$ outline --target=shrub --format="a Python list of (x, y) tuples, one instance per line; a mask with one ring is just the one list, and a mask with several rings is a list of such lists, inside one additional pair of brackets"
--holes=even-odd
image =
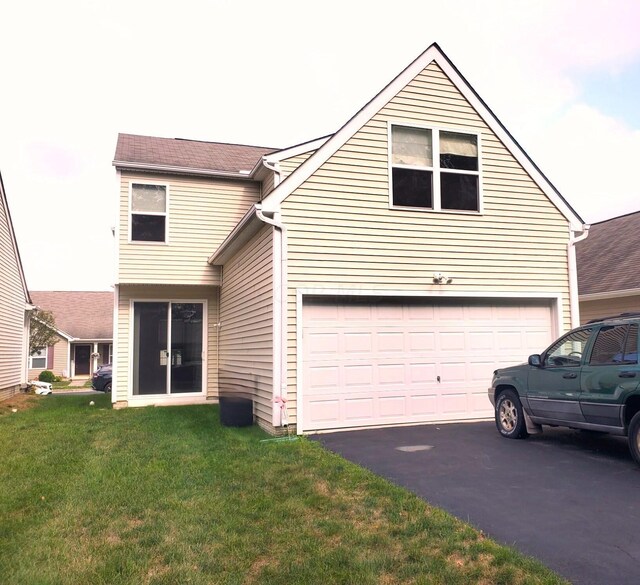
[(52, 372), (48, 370), (45, 370), (40, 373), (38, 377), (39, 381), (51, 383), (55, 382), (56, 377), (53, 372)]

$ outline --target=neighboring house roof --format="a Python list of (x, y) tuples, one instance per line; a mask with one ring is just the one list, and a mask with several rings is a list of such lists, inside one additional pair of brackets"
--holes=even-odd
[(640, 273), (637, 268), (640, 264), (640, 211), (592, 224), (587, 238), (576, 245), (576, 252), (578, 279), (579, 296), (616, 292), (640, 290)]
[(9, 233), (10, 243), (19, 273), (25, 299), (25, 303), (31, 304), (30, 294), (28, 290), (25, 277), (20, 255), (14, 230), (5, 190), (1, 172), (0, 174), (0, 209), (4, 209), (6, 213), (6, 217)]
[(53, 313), (58, 331), (74, 339), (95, 340), (111, 340), (113, 336), (113, 312), (114, 292), (90, 291), (32, 291), (31, 295), (34, 304), (40, 308)]
[(275, 148), (201, 141), (144, 136), (119, 133), (113, 165), (119, 168), (198, 174), (248, 177), (252, 170), (260, 160), (262, 156), (279, 150)]

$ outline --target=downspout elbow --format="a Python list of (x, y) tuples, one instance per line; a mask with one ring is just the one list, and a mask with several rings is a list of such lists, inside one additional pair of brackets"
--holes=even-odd
[(274, 173), (274, 188), (278, 187), (281, 182), (281, 173), (280, 166), (278, 162), (273, 163), (268, 160), (266, 156), (262, 156), (262, 162), (263, 166)]

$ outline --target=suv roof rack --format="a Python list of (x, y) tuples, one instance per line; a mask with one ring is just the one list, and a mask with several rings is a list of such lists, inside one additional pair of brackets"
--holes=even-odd
[(627, 312), (616, 315), (599, 318), (593, 319), (586, 323), (589, 324), (600, 322), (608, 320), (621, 319), (636, 317), (640, 317), (640, 312)]

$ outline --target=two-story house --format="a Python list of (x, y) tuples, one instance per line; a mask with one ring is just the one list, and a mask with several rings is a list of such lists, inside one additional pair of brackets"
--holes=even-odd
[(0, 401), (7, 399), (16, 394), (27, 380), (27, 359), (29, 344), (29, 313), (33, 308), (26, 282), (2, 179), (0, 174), (0, 272), (1, 276), (0, 291)]
[(520, 362), (578, 320), (574, 241), (586, 231), (581, 220), (435, 43), (416, 59), (334, 134), (284, 150), (120, 134), (114, 162), (120, 179), (113, 394), (114, 406), (203, 402), (233, 392), (252, 396), (255, 420), (265, 429), (276, 433), (287, 421), (301, 432), (373, 426), (482, 419), (493, 415), (485, 390), (495, 367)]

